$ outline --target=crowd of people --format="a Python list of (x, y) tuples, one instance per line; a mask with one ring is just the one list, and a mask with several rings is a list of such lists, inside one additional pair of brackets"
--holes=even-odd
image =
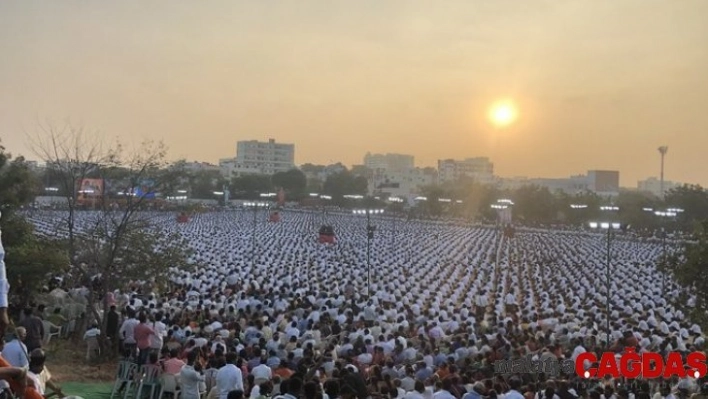
[[(140, 281), (112, 294), (107, 334), (127, 361), (174, 376), (179, 383), (182, 398), (307, 398), (505, 399), (644, 398), (705, 397), (705, 385), (694, 379), (635, 381), (582, 379), (574, 374), (547, 375), (526, 373), (511, 376), (495, 374), (494, 362), (531, 355), (534, 359), (574, 359), (583, 352), (621, 351), (629, 348), (662, 353), (704, 351), (706, 342), (702, 330), (686, 316), (696, 300), (657, 270), (663, 247), (653, 240), (638, 240), (618, 232), (611, 241), (609, 271), (605, 235), (583, 230), (516, 229), (512, 238), (494, 226), (438, 221), (409, 220), (387, 214), (370, 217), (376, 228), (372, 238), (367, 238), (367, 218), (347, 213), (323, 213), (311, 211), (284, 211), (280, 222), (270, 224), (265, 213), (246, 209), (237, 211), (194, 214), (188, 223), (178, 223), (173, 216), (155, 216), (163, 229), (183, 235), (194, 250), (191, 261), (200, 266), (190, 273), (172, 269), (171, 290), (155, 293)], [(53, 211), (33, 216), (39, 230), (53, 231), (61, 215)], [(337, 244), (318, 244), (316, 233), (321, 224), (332, 225), (337, 237)], [(98, 325), (93, 327), (87, 337), (98, 335)]]

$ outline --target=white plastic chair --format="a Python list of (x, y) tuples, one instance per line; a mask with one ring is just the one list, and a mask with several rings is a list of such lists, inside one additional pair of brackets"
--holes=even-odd
[(136, 394), (136, 398), (143, 398), (143, 389), (149, 390), (149, 399), (154, 399), (156, 394), (160, 388), (161, 383), (161, 379), (160, 375), (161, 371), (160, 368), (154, 365), (146, 365), (141, 367), (140, 372), (141, 377), (139, 385)]
[(55, 325), (49, 321), (45, 320), (43, 321), (44, 335), (44, 343), (47, 344), (49, 343), (52, 336), (57, 336), (55, 337), (60, 338), (62, 329), (60, 326)]
[(162, 399), (164, 394), (171, 394), (174, 399), (178, 399), (180, 396), (180, 390), (178, 382), (176, 376), (172, 374), (164, 373), (161, 377), (161, 389), (159, 394), (158, 399)]
[(135, 374), (137, 370), (137, 365), (127, 361), (121, 361), (118, 366), (117, 375), (110, 397), (112, 399), (117, 394), (122, 387), (123, 391), (123, 395), (124, 399), (128, 399), (131, 395), (131, 389), (135, 384)]

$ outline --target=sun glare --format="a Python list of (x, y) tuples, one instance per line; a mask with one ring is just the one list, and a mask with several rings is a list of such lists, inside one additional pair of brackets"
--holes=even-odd
[(496, 126), (501, 127), (507, 126), (511, 124), (516, 120), (517, 114), (515, 106), (510, 102), (500, 102), (493, 105), (490, 109), (489, 115), (490, 119)]

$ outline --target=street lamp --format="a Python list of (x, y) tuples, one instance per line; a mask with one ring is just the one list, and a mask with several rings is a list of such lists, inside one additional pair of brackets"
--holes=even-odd
[(610, 346), (611, 329), (610, 324), (610, 317), (611, 311), (610, 307), (611, 303), (611, 253), (612, 231), (620, 229), (620, 223), (604, 222), (590, 222), (589, 225), (591, 229), (601, 229), (607, 231), (606, 240), (606, 315), (606, 323), (607, 345)]
[(252, 208), (254, 212), (253, 221), (252, 240), (251, 253), (252, 267), (255, 267), (255, 262), (256, 254), (255, 250), (256, 246), (256, 236), (257, 220), (258, 210), (261, 208), (265, 209), (269, 207), (269, 204), (264, 202), (245, 202), (244, 206), (248, 208)]
[(675, 218), (679, 213), (683, 212), (683, 209), (677, 208), (669, 208), (664, 211), (654, 211), (654, 214), (662, 219), (661, 228), (662, 250), (662, 262), (663, 264), (661, 272), (662, 272), (662, 292), (665, 291), (667, 267), (667, 242), (666, 244), (667, 232), (665, 227), (665, 222), (669, 218)]
[(400, 206), (397, 204), (401, 204), (405, 201), (399, 197), (393, 197), (393, 196), (388, 198), (388, 202), (392, 204), (393, 211), (391, 215), (392, 221), (392, 232), (391, 241), (392, 249), (395, 245), (396, 235), (397, 235), (396, 224), (397, 216), (396, 209), (393, 209), (394, 206)]
[[(610, 308), (611, 304), (611, 269), (610, 271), (611, 263), (611, 251), (612, 231), (617, 230), (621, 228), (621, 224), (614, 222), (590, 222), (589, 225), (591, 229), (601, 229), (607, 231), (606, 242), (606, 302), (606, 322), (607, 346), (610, 346), (611, 329), (610, 324), (610, 318), (611, 312)], [(599, 210), (610, 212), (614, 212), (619, 211), (619, 207), (615, 206), (601, 206)]]
[(366, 219), (367, 225), (366, 229), (367, 231), (367, 247), (366, 251), (367, 271), (367, 300), (370, 299), (371, 291), (371, 269), (370, 256), (371, 242), (374, 237), (374, 232), (375, 228), (371, 224), (371, 215), (381, 214), (385, 213), (383, 209), (371, 209), (367, 207), (363, 209), (354, 209), (353, 212), (354, 215), (366, 215)]
[[(514, 202), (509, 199), (498, 199), (496, 203), (490, 205), (491, 208), (497, 210), (498, 217), (497, 219), (498, 229), (501, 228), (503, 222), (502, 219), (502, 213), (504, 213), (504, 217), (507, 219), (511, 219), (509, 213), (508, 215), (507, 211), (514, 206)], [(511, 221), (509, 220), (509, 224)]]

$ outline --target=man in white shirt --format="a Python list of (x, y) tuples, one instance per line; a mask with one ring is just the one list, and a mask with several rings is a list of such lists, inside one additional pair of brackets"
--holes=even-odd
[(272, 369), (264, 363), (261, 364), (252, 369), (250, 374), (254, 375), (254, 384), (257, 386), (268, 381), (272, 380)]
[(205, 382), (205, 377), (200, 373), (195, 370), (194, 365), (197, 358), (197, 351), (191, 351), (187, 357), (187, 364), (183, 366), (180, 372), (181, 398), (186, 399), (200, 399), (200, 383)]
[(167, 328), (165, 324), (161, 321), (163, 316), (162, 312), (158, 312), (155, 316), (152, 326), (153, 330), (156, 333), (150, 337), (151, 341), (150, 347), (150, 351), (154, 353), (159, 353), (163, 346), (164, 342), (164, 338), (167, 334)]
[(88, 340), (90, 338), (94, 338), (100, 336), (100, 330), (96, 324), (93, 324), (85, 333), (83, 337), (84, 340)]
[(225, 355), (227, 364), (219, 369), (216, 375), (216, 384), (219, 395), (219, 399), (227, 399), (229, 392), (236, 390), (244, 391), (243, 379), (241, 370), (235, 365), (238, 358), (237, 353), (230, 352)]
[(29, 365), (28, 353), (25, 345), (23, 342), (26, 337), (26, 329), (23, 327), (17, 327), (16, 332), (16, 338), (5, 345), (2, 351), (2, 357), (6, 359), (11, 366), (16, 367), (25, 367)]
[(129, 309), (128, 314), (128, 319), (125, 320), (121, 326), (119, 332), (119, 337), (123, 338), (124, 349), (129, 356), (134, 356), (137, 348), (137, 343), (134, 336), (134, 332), (135, 326), (139, 325), (139, 321), (135, 318), (135, 312)]

